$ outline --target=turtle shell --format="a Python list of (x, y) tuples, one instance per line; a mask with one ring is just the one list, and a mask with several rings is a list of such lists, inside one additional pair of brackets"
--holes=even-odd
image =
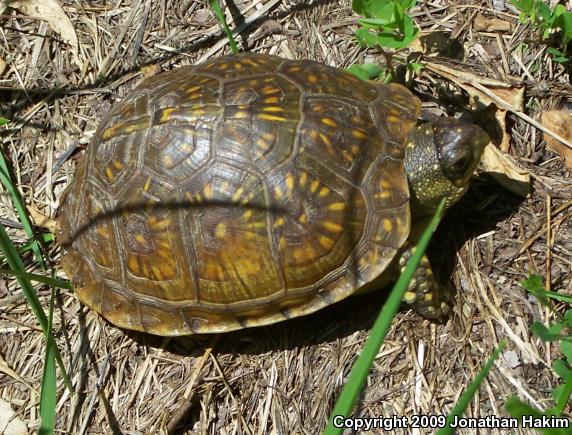
[(62, 263), (80, 300), (117, 326), (162, 335), (221, 332), (268, 324), (313, 312), (346, 297), (381, 275), (408, 237), (410, 226), (409, 192), (403, 161), (406, 136), (417, 120), (421, 102), (404, 87), (363, 82), (345, 71), (308, 60), (293, 61), (258, 53), (226, 56), (197, 66), (184, 67), (148, 78), (110, 111), (101, 123), (72, 182), (63, 197), (59, 216)]

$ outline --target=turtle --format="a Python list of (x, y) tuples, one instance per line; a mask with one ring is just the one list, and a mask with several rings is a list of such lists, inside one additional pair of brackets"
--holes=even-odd
[[(118, 327), (165, 336), (217, 333), (274, 323), (314, 312), (356, 293), (382, 287), (399, 271), (414, 248), (419, 226), (444, 197), (448, 208), (464, 194), (489, 138), (480, 127), (447, 116), (420, 122), (421, 100), (403, 85), (362, 81), (348, 72), (311, 60), (288, 60), (273, 55), (248, 53), (219, 57), (198, 65), (181, 67), (145, 79), (103, 117), (73, 179), (62, 196), (58, 219), (63, 268), (79, 300)], [(436, 283), (428, 259), (424, 256), (403, 299), (423, 316), (433, 320), (448, 316), (451, 297)]]

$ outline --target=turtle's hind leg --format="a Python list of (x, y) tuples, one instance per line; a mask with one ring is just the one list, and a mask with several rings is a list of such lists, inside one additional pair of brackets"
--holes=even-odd
[[(429, 319), (442, 321), (446, 319), (451, 311), (451, 306), (452, 292), (447, 288), (439, 285), (434, 275), (429, 261), (426, 255), (423, 255), (405, 294), (403, 299), (407, 303), (419, 314), (424, 317)], [(399, 267), (401, 272), (403, 272), (408, 261), (415, 251), (415, 247), (409, 246), (403, 250), (399, 259)]]

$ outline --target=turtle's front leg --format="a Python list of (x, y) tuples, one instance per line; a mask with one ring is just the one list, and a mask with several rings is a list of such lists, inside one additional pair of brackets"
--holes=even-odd
[[(452, 295), (449, 289), (439, 286), (436, 280), (427, 257), (423, 255), (407, 290), (404, 295), (404, 301), (413, 307), (417, 313), (426, 318), (434, 320), (443, 320), (450, 314), (451, 310), (450, 304)], [(411, 257), (415, 251), (415, 246), (409, 246), (403, 250), (399, 259), (399, 265), (401, 273), (405, 270), (407, 262)]]

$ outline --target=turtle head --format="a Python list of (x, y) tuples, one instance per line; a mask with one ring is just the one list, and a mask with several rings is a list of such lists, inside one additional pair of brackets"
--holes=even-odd
[(475, 125), (459, 121), (453, 118), (440, 118), (434, 121), (420, 124), (413, 128), (408, 137), (405, 153), (405, 166), (410, 188), (413, 214), (419, 216), (434, 213), (441, 199), (446, 197), (446, 207), (450, 206), (460, 199), (467, 189), (470, 176), (474, 171), (482, 155), (484, 148), (489, 141), (488, 135), (480, 128)]

